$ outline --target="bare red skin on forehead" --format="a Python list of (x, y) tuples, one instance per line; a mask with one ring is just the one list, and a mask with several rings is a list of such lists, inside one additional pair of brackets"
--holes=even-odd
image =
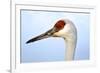
[(66, 24), (64, 20), (60, 20), (55, 24), (54, 28), (55, 27), (57, 32), (62, 29), (64, 28), (65, 24)]

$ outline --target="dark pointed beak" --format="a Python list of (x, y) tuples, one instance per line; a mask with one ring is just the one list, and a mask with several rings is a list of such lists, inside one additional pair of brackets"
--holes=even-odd
[(54, 33), (55, 33), (54, 29), (55, 28), (51, 29), (48, 31), (42, 34), (31, 39), (26, 42), (27, 44), (33, 42), (47, 38), (51, 37), (53, 34)]

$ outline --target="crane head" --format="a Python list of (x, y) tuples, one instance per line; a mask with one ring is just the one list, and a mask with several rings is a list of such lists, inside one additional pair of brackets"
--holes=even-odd
[[(55, 24), (53, 28), (42, 34), (31, 39), (26, 42), (26, 43), (30, 43), (33, 42), (47, 38), (52, 37), (65, 37), (67, 32), (65, 31), (69, 31), (69, 27), (70, 29), (68, 22), (64, 20), (58, 20)], [(68, 28), (65, 27), (66, 25), (67, 27)]]

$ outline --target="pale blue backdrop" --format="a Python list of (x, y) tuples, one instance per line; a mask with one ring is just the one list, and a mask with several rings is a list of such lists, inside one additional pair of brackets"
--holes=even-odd
[(58, 12), (42, 11), (33, 11), (25, 10), (21, 10), (21, 63), (25, 63), (38, 62), (57, 61), (64, 61), (65, 48), (65, 44), (63, 39), (61, 38), (52, 38), (54, 37), (46, 39), (35, 42), (34, 43), (26, 44), (26, 40), (27, 41), (33, 37), (34, 37), (46, 31), (54, 26), (54, 24), (52, 24), (55, 20), (59, 18), (66, 17), (66, 18), (72, 20), (75, 25), (77, 29), (78, 35), (77, 45), (75, 53), (75, 60), (85, 60), (89, 59), (89, 50), (90, 52), (89, 43), (89, 23), (90, 15), (85, 13), (74, 13), (62, 12)]

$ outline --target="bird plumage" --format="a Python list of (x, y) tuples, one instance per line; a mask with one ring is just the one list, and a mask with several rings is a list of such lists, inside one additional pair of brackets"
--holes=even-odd
[(49, 30), (46, 32), (42, 34), (31, 39), (26, 42), (27, 43), (35, 42), (36, 41), (47, 38), (52, 37), (62, 37), (65, 41), (66, 48), (65, 51), (65, 60), (73, 60), (74, 59), (74, 55), (77, 41), (77, 31), (75, 26), (73, 22), (67, 19), (62, 19), (58, 20), (55, 24), (54, 27)]

